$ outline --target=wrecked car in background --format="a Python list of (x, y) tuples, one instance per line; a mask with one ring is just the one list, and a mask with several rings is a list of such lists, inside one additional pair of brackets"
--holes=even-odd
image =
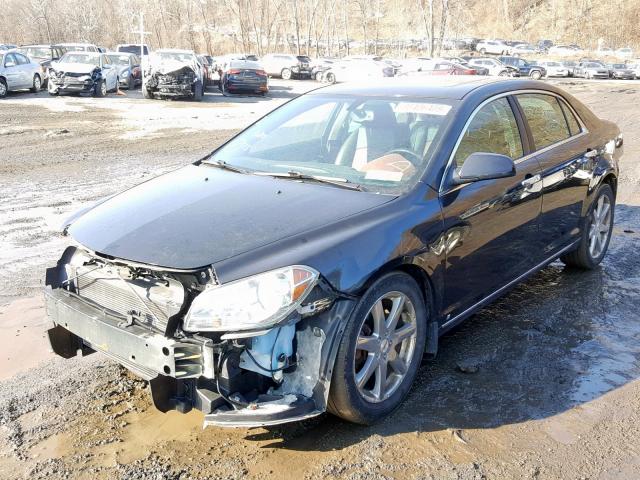
[(157, 98), (190, 98), (196, 101), (202, 100), (205, 88), (204, 75), (204, 69), (198, 60), (194, 52), (190, 50), (167, 49), (153, 51), (149, 57), (149, 66), (144, 68), (145, 81), (143, 91), (143, 96), (148, 99)]
[(618, 167), (624, 144), (617, 126), (599, 119), (580, 102), (558, 88), (537, 81), (455, 77), (317, 89), (284, 104), (199, 161), (120, 193), (72, 217), (62, 228), (75, 241), (46, 275), (45, 303), (52, 326), (48, 333), (53, 350), (64, 358), (99, 350), (149, 381), (154, 404), (162, 411), (201, 409), (207, 424), (234, 426), (269, 425), (303, 419), (328, 411), (350, 421), (369, 425), (395, 410), (410, 390), (424, 353), (436, 354), (440, 335), (557, 258), (574, 267), (594, 269), (605, 256), (612, 230)]
[(88, 94), (98, 97), (105, 97), (109, 91), (117, 91), (119, 82), (119, 71), (106, 54), (93, 52), (69, 52), (64, 54), (60, 60), (51, 63), (48, 73), (48, 80), (47, 85), (49, 94), (54, 96), (63, 93), (75, 93)]

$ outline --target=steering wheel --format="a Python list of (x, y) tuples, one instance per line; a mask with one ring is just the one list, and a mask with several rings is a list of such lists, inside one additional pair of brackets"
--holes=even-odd
[(395, 153), (401, 155), (415, 167), (419, 167), (423, 163), (424, 159), (414, 152), (408, 149), (402, 148), (396, 148), (386, 153), (385, 155), (390, 155)]

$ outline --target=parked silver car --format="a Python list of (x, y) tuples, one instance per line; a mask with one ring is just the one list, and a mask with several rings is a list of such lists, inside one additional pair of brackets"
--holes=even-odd
[(9, 91), (28, 89), (35, 93), (40, 90), (42, 83), (42, 78), (40, 68), (40, 64), (32, 61), (27, 56), (15, 51), (10, 50), (8, 51), (0, 51), (0, 98), (5, 97)]
[(579, 62), (574, 69), (574, 77), (582, 77), (587, 79), (596, 78), (609, 79), (609, 69), (604, 65), (600, 63), (592, 62)]

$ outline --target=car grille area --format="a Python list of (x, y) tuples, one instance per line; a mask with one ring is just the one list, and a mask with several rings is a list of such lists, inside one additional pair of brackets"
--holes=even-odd
[(82, 298), (87, 300), (96, 305), (123, 317), (123, 321), (133, 322), (151, 327), (165, 333), (169, 318), (178, 313), (183, 305), (185, 295), (184, 288), (181, 283), (173, 279), (159, 278), (148, 276), (133, 276), (127, 268), (106, 264), (101, 266), (89, 265), (78, 266), (72, 273), (76, 293)]

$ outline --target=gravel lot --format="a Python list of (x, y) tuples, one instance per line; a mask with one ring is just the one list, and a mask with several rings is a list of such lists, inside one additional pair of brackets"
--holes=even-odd
[(200, 412), (160, 414), (150, 406), (145, 383), (98, 355), (65, 361), (52, 356), (45, 341), (41, 289), (44, 268), (58, 258), (67, 240), (56, 233), (64, 217), (100, 198), (197, 159), (275, 106), (318, 84), (311, 82), (273, 82), (271, 98), (226, 98), (211, 90), (203, 103), (142, 101), (139, 91), (107, 99), (51, 98), (46, 94), (12, 94), (0, 104), (0, 341), (0, 479), (192, 479), (217, 478), (472, 479), (495, 478), (621, 479), (640, 478), (640, 259), (637, 254), (640, 237), (640, 126), (637, 122), (640, 82), (580, 81), (557, 81), (605, 118), (617, 122), (625, 136), (625, 156), (622, 163), (614, 237), (602, 267), (592, 272), (569, 271), (556, 262), (442, 339), (438, 359), (423, 364), (416, 384), (404, 406), (384, 422), (371, 427), (354, 426), (327, 415), (304, 423), (265, 429), (203, 429)]

